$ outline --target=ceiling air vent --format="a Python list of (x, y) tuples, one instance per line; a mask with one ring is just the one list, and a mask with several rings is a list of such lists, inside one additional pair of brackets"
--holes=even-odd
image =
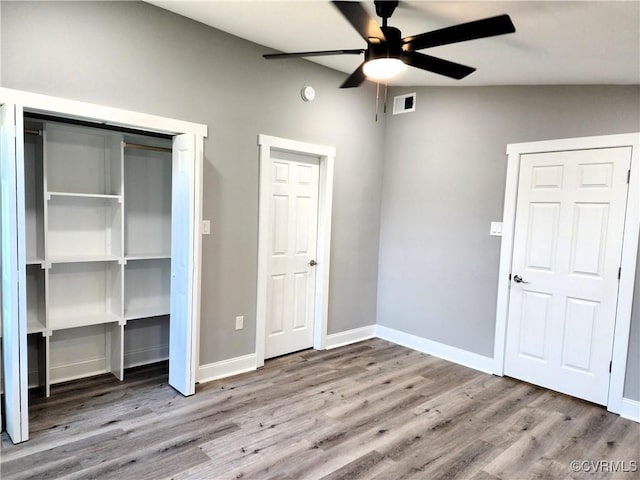
[(411, 112), (415, 111), (416, 107), (416, 92), (407, 94), (394, 97), (393, 108), (393, 115)]

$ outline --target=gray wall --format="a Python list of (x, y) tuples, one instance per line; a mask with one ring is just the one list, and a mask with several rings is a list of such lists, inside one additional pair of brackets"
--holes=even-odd
[[(417, 112), (387, 117), (378, 285), (378, 323), (399, 330), (486, 356), (493, 357), (500, 238), (489, 236), (490, 221), (501, 221), (506, 170), (506, 144), (569, 137), (631, 132), (640, 130), (640, 87), (567, 86), (560, 87), (412, 88), (395, 88), (392, 95), (417, 91)], [(630, 365), (629, 375), (638, 377), (639, 369), (637, 363)]]
[[(260, 56), (266, 49), (147, 4), (135, 2), (2, 2), (1, 86), (208, 124), (211, 133), (205, 144), (204, 190), (204, 217), (212, 221), (212, 235), (203, 237), (201, 348), (200, 359), (203, 364), (255, 352), (255, 319), (258, 199), (258, 161), (257, 134), (261, 133), (337, 147), (335, 168), (329, 334), (375, 323), (377, 266), (382, 159), (383, 123), (374, 123), (375, 92), (372, 87), (344, 90), (338, 88), (346, 75), (303, 61), (266, 61)], [(314, 85), (317, 95), (315, 102), (303, 103), (299, 93), (302, 85)], [(234, 331), (234, 316), (245, 315), (245, 330)]]

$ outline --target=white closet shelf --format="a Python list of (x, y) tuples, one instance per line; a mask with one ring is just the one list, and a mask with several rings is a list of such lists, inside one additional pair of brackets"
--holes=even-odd
[(49, 200), (56, 197), (63, 198), (68, 198), (72, 197), (81, 198), (95, 199), (114, 200), (121, 202), (123, 197), (122, 195), (98, 194), (83, 193), (65, 192), (58, 192), (50, 191), (46, 193), (46, 198)]
[(27, 258), (26, 261), (26, 265), (43, 265), (45, 262), (45, 260), (41, 258)]
[(171, 257), (169, 253), (150, 253), (146, 254), (142, 253), (140, 254), (129, 254), (125, 255), (125, 260), (129, 261), (144, 260), (155, 260), (170, 259)]
[(96, 313), (80, 314), (73, 316), (66, 314), (62, 314), (58, 316), (54, 315), (50, 315), (50, 328), (52, 331), (59, 330), (103, 324), (119, 322), (122, 318), (112, 313), (103, 312), (101, 313)]
[(170, 314), (170, 310), (168, 302), (166, 304), (158, 305), (150, 305), (143, 307), (138, 307), (127, 309), (126, 308), (124, 316), (125, 320), (132, 320), (153, 317), (168, 315)]
[(80, 263), (103, 262), (113, 262), (120, 261), (122, 257), (110, 255), (105, 256), (95, 255), (89, 255), (85, 256), (79, 255), (74, 256), (70, 256), (50, 257), (48, 262), (52, 264), (71, 263)]
[(42, 333), (46, 331), (46, 327), (42, 321), (34, 316), (29, 316), (27, 323), (27, 333), (29, 334), (38, 333)]

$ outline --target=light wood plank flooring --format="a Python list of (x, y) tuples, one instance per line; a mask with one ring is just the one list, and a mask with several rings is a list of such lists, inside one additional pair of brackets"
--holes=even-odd
[(130, 370), (124, 383), (107, 375), (55, 386), (50, 399), (34, 398), (30, 405), (31, 441), (15, 446), (2, 434), (1, 479), (208, 479), (365, 479), (388, 480), (411, 479), (432, 480), (462, 478), (482, 480), (511, 479), (640, 479), (639, 472), (598, 473), (572, 472), (569, 465), (573, 460), (625, 462), (625, 470), (639, 460), (640, 425), (609, 413), (604, 408), (508, 378), (495, 377), (376, 339), (329, 351), (305, 351), (268, 361), (262, 370), (198, 386), (196, 395), (185, 399), (166, 384), (166, 364)]

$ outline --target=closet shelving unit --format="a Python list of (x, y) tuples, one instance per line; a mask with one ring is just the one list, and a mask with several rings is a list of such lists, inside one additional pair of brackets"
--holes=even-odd
[[(30, 355), (30, 384), (38, 383), (49, 397), (50, 384), (109, 371), (122, 380), (125, 367), (168, 358), (168, 345), (145, 345), (144, 337), (168, 339), (168, 324), (171, 268), (171, 150), (166, 141), (101, 129), (40, 120), (25, 119), (25, 224), (28, 331)], [(143, 328), (127, 329), (127, 323), (142, 320)], [(127, 344), (137, 345), (137, 352), (127, 352)], [(138, 335), (137, 339), (126, 339), (127, 335)], [(127, 361), (128, 354), (136, 360)]]

